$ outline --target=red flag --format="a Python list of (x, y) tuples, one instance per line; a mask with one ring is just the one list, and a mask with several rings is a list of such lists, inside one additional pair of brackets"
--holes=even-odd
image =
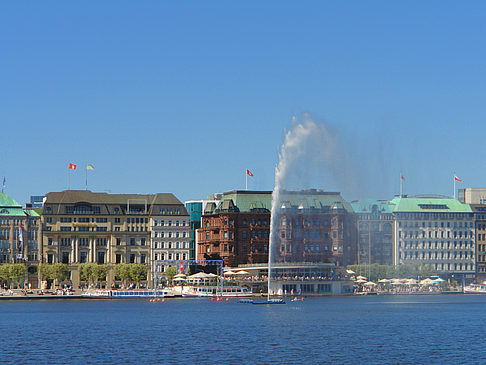
[(254, 176), (247, 168), (246, 173), (246, 174), (252, 177)]
[(180, 272), (183, 272), (184, 266), (184, 261), (180, 261)]
[(455, 181), (462, 182), (464, 182), (458, 178), (458, 177), (454, 175), (454, 177)]
[(76, 170), (77, 166), (77, 165), (70, 163), (69, 164), (69, 169)]
[(404, 180), (405, 180), (405, 177), (402, 175), (401, 174), (401, 179)]

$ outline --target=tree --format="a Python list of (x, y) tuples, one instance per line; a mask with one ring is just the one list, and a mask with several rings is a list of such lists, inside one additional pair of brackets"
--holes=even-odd
[(18, 288), (21, 283), (23, 284), (25, 280), (26, 266), (23, 264), (11, 264), (10, 267), (10, 276), (11, 280), (16, 282)]
[(62, 263), (54, 263), (56, 264), (52, 264), (52, 274), (54, 278), (58, 281), (58, 285), (60, 285), (62, 281), (67, 279), (69, 275), (69, 271), (67, 265)]
[(120, 279), (126, 286), (129, 280), (130, 282), (131, 277), (130, 272), (130, 266), (129, 264), (119, 263), (121, 264), (116, 264), (114, 268), (114, 275)]
[(165, 272), (166, 277), (168, 281), (172, 281), (177, 273), (177, 268), (173, 266), (169, 266)]
[(143, 264), (130, 264), (130, 270), (129, 268), (131, 280), (137, 283), (137, 288), (139, 287), (140, 283), (140, 281), (145, 280), (147, 277), (147, 266)]
[(94, 284), (98, 282), (98, 280), (105, 279), (108, 272), (108, 268), (106, 265), (93, 263), (82, 263), (79, 267), (80, 275), (80, 279), (88, 282)]

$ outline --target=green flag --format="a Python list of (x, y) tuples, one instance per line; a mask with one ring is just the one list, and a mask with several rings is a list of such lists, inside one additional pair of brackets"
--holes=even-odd
[(86, 167), (87, 170), (94, 170), (94, 166), (90, 164), (87, 164)]

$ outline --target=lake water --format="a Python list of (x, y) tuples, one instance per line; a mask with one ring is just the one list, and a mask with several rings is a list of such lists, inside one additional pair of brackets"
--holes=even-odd
[(285, 305), (260, 306), (241, 304), (236, 300), (228, 302), (212, 302), (207, 299), (170, 299), (163, 303), (150, 303), (146, 300), (126, 300), (0, 301), (0, 362), (71, 363), (206, 363), (307, 364), (324, 363), (371, 364), (464, 363), (473, 364), (486, 363), (484, 339), (486, 318), (486, 296), (444, 295), (440, 296), (399, 296), (307, 298), (304, 302), (290, 302)]

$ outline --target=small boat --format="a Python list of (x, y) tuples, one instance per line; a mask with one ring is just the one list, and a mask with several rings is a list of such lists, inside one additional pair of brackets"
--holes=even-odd
[(129, 290), (107, 290), (97, 289), (95, 290), (89, 290), (81, 294), (85, 297), (102, 298), (136, 298), (159, 297), (173, 297), (175, 294), (168, 290), (139, 289)]
[(486, 294), (486, 281), (480, 284), (471, 284), (467, 286), (465, 286), (463, 290), (464, 294)]
[(185, 297), (248, 297), (252, 297), (253, 294), (250, 288), (244, 287), (239, 287), (233, 286), (229, 287), (223, 287), (223, 291), (221, 294), (221, 287), (215, 286), (185, 286), (182, 290), (182, 296)]

